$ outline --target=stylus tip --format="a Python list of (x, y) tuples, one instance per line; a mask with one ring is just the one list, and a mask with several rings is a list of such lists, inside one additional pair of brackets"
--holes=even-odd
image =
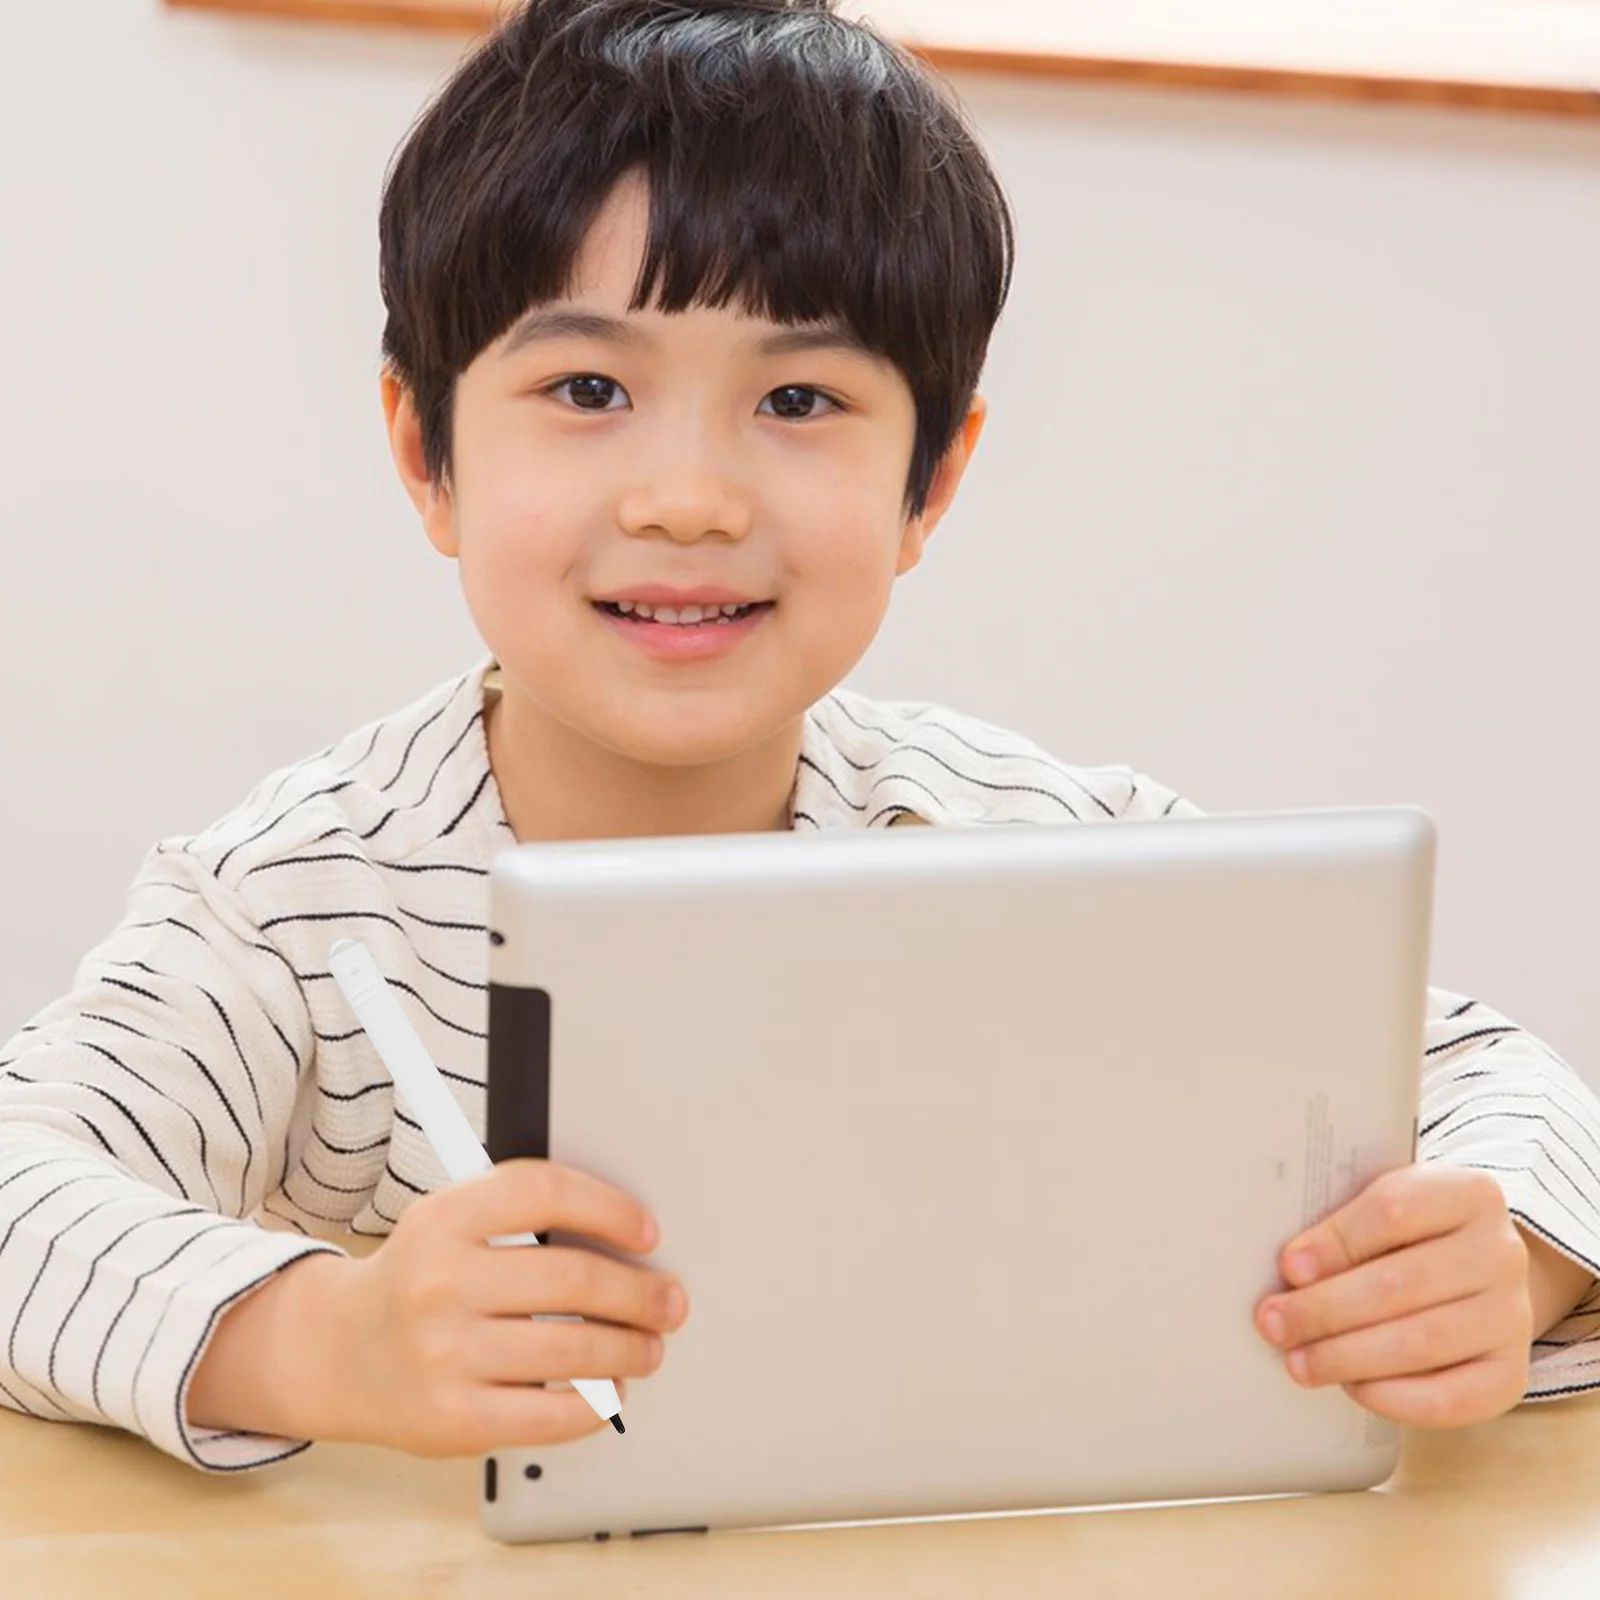
[(617, 1433), (622, 1434), (626, 1431), (620, 1414), (616, 1414), (610, 1419), (613, 1426)]

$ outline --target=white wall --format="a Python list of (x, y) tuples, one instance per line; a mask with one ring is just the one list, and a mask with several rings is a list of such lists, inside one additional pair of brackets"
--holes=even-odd
[[(1214, 810), (1398, 801), (1425, 804), (1442, 826), (1435, 977), (1512, 1012), (1600, 1083), (1600, 1001), (1591, 905), (1600, 898), (1597, 590), (1600, 572), (1600, 124), (967, 79), (962, 84), (1012, 189), (1022, 222), (1022, 266), (986, 381), (995, 416), (966, 493), (855, 681), (875, 694), (943, 700), (1025, 730), (1074, 761), (1132, 761)], [(0, 789), (0, 892), (7, 916), (0, 1037), (66, 985), (78, 956), (119, 917), (128, 879), (149, 842), (210, 821), (265, 774), (462, 669), (480, 650), (449, 565), (431, 552), (390, 472), (377, 407), (376, 204), (385, 161), (461, 44), (165, 13), (151, 0), (17, 7), (0, 72), (0, 486), (7, 527), (0, 618), (7, 782)]]

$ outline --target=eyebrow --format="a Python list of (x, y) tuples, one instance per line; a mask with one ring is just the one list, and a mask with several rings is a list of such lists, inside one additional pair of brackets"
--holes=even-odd
[[(637, 346), (648, 342), (648, 336), (634, 324), (608, 314), (549, 306), (537, 308), (522, 317), (507, 336), (500, 357), (507, 360), (532, 344), (562, 339), (587, 339), (627, 346)], [(828, 350), (841, 351), (878, 362), (884, 359), (843, 322), (831, 321), (785, 328), (762, 339), (756, 347), (758, 355), (773, 356)]]
[(570, 338), (589, 339), (619, 344), (638, 344), (642, 337), (636, 328), (623, 320), (603, 314), (542, 306), (530, 312), (517, 323), (507, 337), (502, 356), (507, 359), (534, 343)]

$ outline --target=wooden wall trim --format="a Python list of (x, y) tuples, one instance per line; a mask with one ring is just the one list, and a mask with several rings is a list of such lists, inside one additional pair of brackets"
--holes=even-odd
[[(1600, 117), (1600, 0), (1592, 0), (1592, 23), (1584, 0), (1565, 0), (1565, 12), (1552, 12), (1550, 1), (1507, 0), (1507, 14), (1496, 16), (1494, 6), (1462, 0), (1464, 14), (1481, 28), (1486, 19), (1522, 29), (1502, 72), (1490, 71), (1480, 59), (1471, 70), (1417, 70), (1427, 51), (1414, 45), (1388, 61), (1368, 60), (1352, 68), (1347, 39), (1328, 51), (1329, 65), (1316, 63), (1320, 45), (1312, 30), (1292, 60), (1230, 60), (1177, 47), (1157, 53), (1063, 48), (1054, 40), (1038, 49), (1020, 47), (1013, 37), (982, 41), (982, 0), (964, 0), (979, 20), (941, 29), (936, 20), (915, 39), (908, 30), (889, 28), (942, 70), (991, 72), (1058, 79), (1334, 99), (1409, 103), (1562, 116)], [(498, 12), (497, 0), (165, 0), (177, 9), (292, 19), (313, 23), (413, 28), (466, 37), (490, 26)], [(1531, 33), (1552, 18), (1566, 25), (1542, 48), (1528, 48)], [(899, 10), (913, 9), (915, 0), (901, 0)], [(1431, 21), (1436, 25), (1442, 8), (1435, 4)], [(1282, 0), (1285, 6), (1305, 5), (1306, 0)]]
[(232, 13), (331, 24), (401, 27), (462, 35), (480, 32), (494, 20), (494, 7), (485, 0), (165, 0), (174, 9)]

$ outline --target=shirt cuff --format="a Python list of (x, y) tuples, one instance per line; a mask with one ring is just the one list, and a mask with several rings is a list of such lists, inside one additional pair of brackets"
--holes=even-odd
[(185, 1417), (189, 1383), (224, 1312), (264, 1284), (290, 1263), (315, 1253), (345, 1254), (330, 1242), (269, 1231), (247, 1221), (234, 1228), (218, 1230), (215, 1259), (195, 1273), (192, 1265), (171, 1285), (133, 1385), (135, 1407), (148, 1438), (163, 1451), (208, 1473), (240, 1472), (270, 1465), (306, 1450), (313, 1441), (195, 1427)]
[[(1524, 1397), (1525, 1401), (1552, 1400), (1600, 1388), (1600, 1279), (1593, 1278), (1569, 1315), (1533, 1341), (1528, 1385)], [(1593, 1262), (1551, 1230), (1556, 1219), (1542, 1219), (1526, 1214), (1522, 1204), (1508, 1196), (1512, 1218), (1565, 1255), (1593, 1271)]]

